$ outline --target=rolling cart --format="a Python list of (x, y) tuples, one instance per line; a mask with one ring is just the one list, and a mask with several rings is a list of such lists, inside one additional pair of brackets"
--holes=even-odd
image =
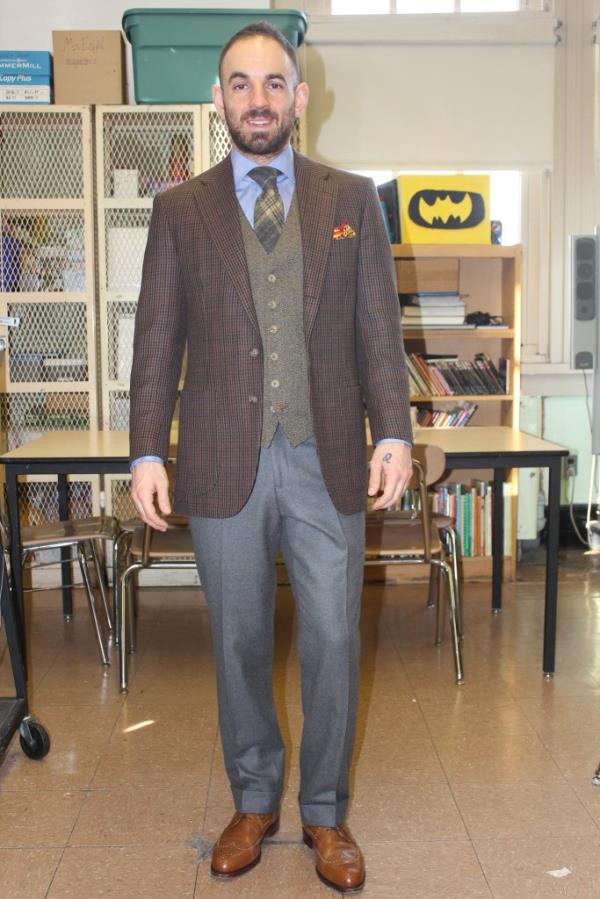
[(16, 696), (8, 698), (0, 697), (0, 757), (4, 754), (14, 734), (18, 729), (22, 751), (31, 759), (41, 759), (49, 752), (50, 740), (47, 731), (29, 714), (27, 698), (26, 675), (20, 636), (23, 631), (20, 625), (20, 613), (11, 591), (4, 550), (0, 554), (0, 623), (5, 628), (8, 648), (15, 686)]

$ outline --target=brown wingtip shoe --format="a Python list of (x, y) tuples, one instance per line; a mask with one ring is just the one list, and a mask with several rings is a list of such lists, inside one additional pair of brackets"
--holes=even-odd
[(238, 876), (250, 870), (261, 860), (261, 845), (264, 839), (275, 834), (279, 826), (279, 813), (258, 814), (236, 812), (231, 820), (215, 844), (212, 855), (211, 868), (212, 875), (219, 878), (229, 878)]
[(366, 877), (364, 861), (361, 851), (346, 825), (340, 825), (336, 827), (327, 827), (303, 825), (303, 839), (306, 845), (315, 850), (316, 870), (319, 879), (328, 886), (342, 893), (357, 893), (363, 889)]

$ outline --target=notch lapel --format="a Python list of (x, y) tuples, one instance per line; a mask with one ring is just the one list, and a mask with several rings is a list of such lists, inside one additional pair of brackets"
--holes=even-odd
[(233, 283), (242, 304), (257, 331), (259, 327), (253, 300), (240, 221), (240, 210), (235, 191), (230, 157), (228, 157), (211, 171), (204, 178), (201, 174), (198, 179), (198, 189), (195, 194), (196, 203), (211, 238)]
[(304, 278), (304, 328), (307, 341), (314, 323), (320, 299), (321, 291), (332, 240), (337, 197), (337, 186), (326, 169), (295, 153), (296, 185), (300, 214), (303, 254)]

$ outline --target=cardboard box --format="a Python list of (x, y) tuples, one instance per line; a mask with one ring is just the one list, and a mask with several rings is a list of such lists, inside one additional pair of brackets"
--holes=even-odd
[(491, 244), (491, 234), (489, 199), (489, 176), (469, 175), (423, 175), (398, 176), (398, 189), (400, 201), (400, 226), (402, 242), (418, 244), (442, 243), (451, 244)]
[(417, 260), (409, 258), (396, 259), (396, 266), (398, 286), (398, 292), (409, 294), (420, 292), (459, 291), (459, 260), (442, 258), (421, 258)]
[(53, 31), (54, 83), (54, 98), (56, 104), (121, 104), (125, 102), (125, 69), (124, 42), (120, 31)]

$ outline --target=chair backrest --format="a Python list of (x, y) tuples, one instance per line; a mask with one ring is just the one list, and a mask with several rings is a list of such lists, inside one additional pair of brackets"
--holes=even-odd
[[(445, 452), (439, 447), (434, 444), (416, 443), (412, 447), (411, 454), (413, 461), (418, 463), (421, 467), (426, 486), (429, 486), (439, 480), (442, 476), (446, 468)], [(416, 467), (411, 480), (410, 487), (414, 489), (419, 489), (419, 474)]]

